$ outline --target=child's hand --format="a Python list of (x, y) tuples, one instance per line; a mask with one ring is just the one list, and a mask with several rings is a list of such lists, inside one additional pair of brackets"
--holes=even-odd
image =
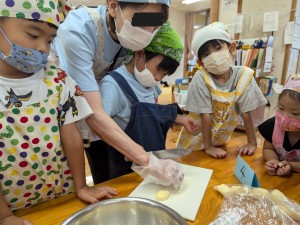
[(276, 172), (279, 167), (279, 161), (277, 160), (270, 160), (266, 162), (265, 165), (266, 170), (267, 174), (272, 176), (276, 175)]
[(97, 187), (93, 186), (93, 187), (86, 186), (81, 189), (77, 191), (77, 194), (80, 199), (87, 202), (94, 203), (98, 202), (99, 199), (103, 197), (112, 198), (113, 196), (118, 194), (117, 190), (116, 189), (105, 186), (106, 187)]
[(24, 219), (16, 216), (15, 215), (11, 215), (7, 217), (0, 221), (0, 225), (34, 225), (29, 221)]
[(190, 133), (192, 133), (198, 129), (200, 124), (198, 123), (200, 122), (198, 122), (192, 118), (185, 115), (178, 115), (175, 121), (175, 122), (180, 124), (184, 126), (186, 130)]
[(249, 143), (248, 143), (245, 145), (237, 147), (237, 153), (240, 155), (253, 155), (255, 153), (257, 146), (253, 144)]
[(212, 146), (208, 148), (205, 148), (205, 151), (206, 153), (214, 158), (218, 159), (225, 158), (227, 153), (227, 152), (220, 148), (219, 148)]
[(276, 172), (276, 175), (281, 176), (285, 176), (291, 173), (292, 169), (292, 168), (289, 162), (287, 161), (282, 161), (278, 163), (278, 168)]

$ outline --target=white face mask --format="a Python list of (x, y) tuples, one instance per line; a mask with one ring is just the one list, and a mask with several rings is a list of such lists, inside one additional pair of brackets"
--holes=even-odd
[(228, 71), (232, 63), (232, 60), (229, 50), (224, 50), (220, 51), (212, 53), (208, 56), (202, 60), (205, 68), (207, 69), (207, 71), (213, 74), (220, 75), (224, 74), (227, 70)]
[[(118, 32), (116, 27), (116, 33), (119, 41), (122, 46), (133, 51), (137, 51), (143, 49), (150, 44), (151, 41), (159, 29), (157, 29), (152, 33), (143, 29), (139, 27), (135, 27), (126, 19), (125, 21), (122, 12), (120, 7), (119, 7), (124, 23), (120, 31), (121, 32)], [(115, 25), (117, 28), (116, 22), (115, 20)]]
[(157, 83), (157, 81), (155, 80), (153, 75), (151, 71), (146, 68), (146, 61), (145, 64), (145, 69), (140, 72), (138, 70), (135, 64), (134, 71), (134, 75), (138, 81), (140, 83), (144, 86), (147, 87), (154, 87)]

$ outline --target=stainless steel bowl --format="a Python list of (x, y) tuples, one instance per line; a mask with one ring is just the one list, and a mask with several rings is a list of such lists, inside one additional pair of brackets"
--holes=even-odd
[(158, 202), (147, 199), (130, 197), (124, 198), (119, 198), (104, 200), (94, 204), (88, 206), (72, 215), (60, 225), (187, 225), (186, 221), (176, 212), (172, 209)]

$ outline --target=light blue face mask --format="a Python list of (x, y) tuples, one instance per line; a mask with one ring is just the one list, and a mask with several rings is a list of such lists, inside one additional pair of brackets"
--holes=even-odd
[(10, 41), (2, 29), (0, 27), (0, 30), (8, 42), (11, 46), (11, 50), (10, 55), (6, 56), (1, 50), (0, 53), (0, 58), (6, 63), (20, 71), (30, 74), (35, 73), (40, 70), (45, 68), (47, 63), (47, 61), (48, 53), (43, 53), (39, 51), (23, 47), (19, 45), (10, 42)]

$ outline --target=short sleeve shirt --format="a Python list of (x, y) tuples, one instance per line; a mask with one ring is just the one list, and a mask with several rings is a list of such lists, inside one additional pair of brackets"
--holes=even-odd
[[(52, 44), (51, 51), (56, 52), (60, 61), (60, 65), (79, 85), (82, 91), (98, 91), (99, 87), (94, 74), (93, 67), (94, 59), (99, 48), (99, 39), (96, 27), (91, 17), (85, 8), (82, 7), (75, 10), (71, 10), (65, 20), (60, 26), (57, 33), (57, 36)], [(99, 6), (96, 10), (98, 11), (102, 19), (104, 31), (104, 40), (105, 46), (100, 46), (104, 48), (104, 55), (103, 60), (112, 63), (115, 56), (121, 47), (121, 45), (113, 40), (109, 34), (106, 22), (106, 16), (107, 6)], [(127, 54), (127, 49), (123, 49), (121, 52), (119, 58)]]
[[(102, 102), (103, 108), (107, 114), (109, 114), (115, 121), (124, 131), (129, 121), (131, 113), (131, 107), (132, 105), (130, 101), (123, 92), (119, 86), (116, 82), (112, 77), (107, 75), (101, 81), (99, 87), (102, 98)], [(134, 76), (128, 72), (125, 66), (122, 66), (115, 70), (124, 77), (129, 84), (135, 94), (140, 102), (152, 103), (156, 103), (158, 96), (161, 92), (160, 87), (156, 86), (152, 88), (146, 87), (140, 84)]]
[[(258, 126), (258, 130), (263, 137), (269, 142), (272, 143), (272, 138), (275, 122), (275, 117), (272, 117), (264, 122)], [(300, 138), (299, 141), (293, 146), (292, 147), (288, 138), (288, 132), (285, 132), (285, 135), (283, 144), (283, 148), (287, 151), (291, 151), (295, 149), (300, 149)]]
[[(0, 76), (0, 111), (4, 111), (4, 110), (18, 107), (22, 107), (36, 103), (40, 102), (47, 98), (48, 93), (48, 89), (47, 85), (49, 85), (45, 79), (45, 70), (41, 70), (36, 73), (26, 78), (20, 79), (11, 79), (5, 78)], [(60, 98), (59, 102), (60, 106), (63, 106), (69, 98), (74, 98), (76, 105), (78, 115), (74, 116), (72, 113), (72, 110), (68, 110), (64, 116), (64, 124), (68, 124), (77, 121), (86, 117), (93, 113), (84, 97), (79, 94), (79, 90), (77, 85), (74, 80), (70, 77), (66, 75), (59, 82), (62, 87), (62, 91), (60, 95)]]
[[(201, 70), (198, 70), (194, 76), (189, 86), (187, 100), (185, 108), (188, 111), (198, 113), (211, 113), (213, 112), (211, 100), (211, 95), (210, 91), (205, 84), (204, 77)], [(241, 95), (237, 101), (236, 108), (237, 113), (242, 113), (251, 111), (262, 105), (265, 105), (267, 102), (264, 96), (258, 86), (254, 78), (252, 78), (248, 86), (242, 96)], [(244, 67), (240, 66), (231, 66), (231, 71), (229, 80), (224, 84), (220, 84), (213, 78), (216, 88), (219, 90), (228, 92), (234, 89), (240, 78), (242, 74)]]

